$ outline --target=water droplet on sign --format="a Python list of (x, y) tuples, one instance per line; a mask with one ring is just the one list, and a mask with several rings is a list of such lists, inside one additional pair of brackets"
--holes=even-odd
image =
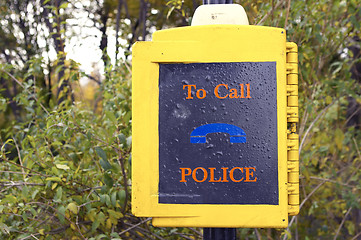
[(222, 156), (223, 156), (223, 152), (221, 151), (217, 151), (216, 154)]

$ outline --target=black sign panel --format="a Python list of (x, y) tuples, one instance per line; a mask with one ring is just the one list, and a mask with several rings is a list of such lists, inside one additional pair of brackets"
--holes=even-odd
[(277, 110), (277, 93), (276, 62), (239, 62), (237, 63), (203, 63), (181, 64), (159, 64), (159, 203), (180, 204), (258, 204), (279, 205), (278, 181)]

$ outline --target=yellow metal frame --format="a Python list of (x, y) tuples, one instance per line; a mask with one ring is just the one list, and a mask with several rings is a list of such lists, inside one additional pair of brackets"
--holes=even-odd
[[(201, 227), (269, 227), (278, 228), (287, 227), (288, 221), (288, 180), (287, 145), (287, 107), (286, 50), (286, 34), (284, 29), (258, 26), (218, 25), (207, 25), (201, 26), (185, 27), (159, 31), (154, 33), (152, 42), (137, 42), (133, 47), (133, 118), (132, 183), (132, 211), (136, 216), (153, 217), (153, 226), (180, 226)], [(277, 110), (278, 118), (277, 122), (278, 136), (278, 165), (279, 205), (231, 205), (201, 204), (158, 204), (159, 162), (159, 142), (158, 135), (159, 101), (159, 63), (189, 63), (238, 62), (270, 62), (276, 62), (277, 74)]]
[(286, 45), (287, 54), (286, 58), (287, 80), (287, 120), (290, 125), (287, 138), (288, 138), (287, 144), (288, 156), (288, 193), (289, 215), (293, 216), (299, 214), (299, 137), (297, 133), (297, 124), (299, 120), (298, 115), (298, 48), (296, 44), (289, 41)]

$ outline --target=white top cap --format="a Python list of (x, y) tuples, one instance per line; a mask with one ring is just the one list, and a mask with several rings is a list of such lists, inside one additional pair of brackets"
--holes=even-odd
[(194, 14), (192, 21), (192, 26), (202, 25), (221, 24), (249, 25), (247, 15), (244, 9), (241, 5), (237, 4), (209, 4), (207, 5), (202, 5), (197, 8)]

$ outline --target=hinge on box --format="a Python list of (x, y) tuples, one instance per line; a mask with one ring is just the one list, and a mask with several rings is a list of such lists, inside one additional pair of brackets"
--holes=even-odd
[(298, 113), (298, 53), (297, 44), (290, 42), (286, 42), (286, 63), (287, 85), (287, 121), (289, 124), (287, 145), (288, 163), (288, 211), (289, 215), (297, 215), (299, 211), (299, 138), (297, 133)]

